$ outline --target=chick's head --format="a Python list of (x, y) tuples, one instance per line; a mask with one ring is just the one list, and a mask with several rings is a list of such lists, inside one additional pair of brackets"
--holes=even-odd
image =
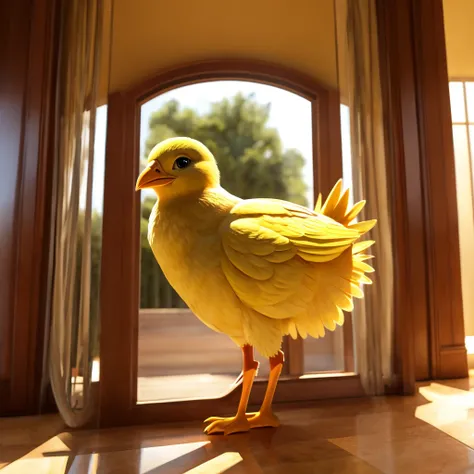
[(214, 157), (207, 147), (194, 139), (181, 137), (168, 139), (156, 145), (149, 154), (147, 165), (138, 178), (136, 185), (136, 190), (147, 188), (152, 188), (161, 200), (200, 192), (206, 189), (219, 186), (219, 171)]

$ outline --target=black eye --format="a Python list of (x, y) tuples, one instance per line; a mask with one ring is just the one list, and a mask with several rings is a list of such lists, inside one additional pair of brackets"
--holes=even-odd
[(182, 156), (183, 157), (178, 157), (175, 161), (173, 165), (173, 169), (183, 169), (187, 167), (191, 164), (191, 160), (189, 158)]

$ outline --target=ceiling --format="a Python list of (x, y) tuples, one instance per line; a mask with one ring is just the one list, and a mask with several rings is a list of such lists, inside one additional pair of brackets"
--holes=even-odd
[[(162, 70), (194, 61), (218, 58), (240, 58), (264, 60), (299, 70), (313, 77), (324, 85), (337, 87), (337, 70), (334, 7), (333, 0), (298, 0), (298, 8), (295, 8), (295, 0), (240, 0), (236, 3), (222, 0), (175, 0), (171, 2), (162, 0), (114, 0), (110, 72), (110, 92), (122, 90), (138, 84)], [(451, 78), (474, 78), (474, 0), (444, 0), (448, 69)], [(107, 85), (104, 79), (101, 89), (103, 97), (106, 97)], [(104, 62), (104, 73), (108, 66)]]
[(337, 82), (336, 49), (333, 0), (297, 0), (297, 9), (294, 0), (241, 0), (232, 2), (223, 0), (175, 0), (171, 1), (155, 0), (114, 0), (110, 80), (110, 91), (123, 90), (157, 74), (160, 70), (199, 60), (219, 58), (234, 58), (257, 59), (276, 63), (297, 69), (318, 79), (322, 84), (335, 86)]

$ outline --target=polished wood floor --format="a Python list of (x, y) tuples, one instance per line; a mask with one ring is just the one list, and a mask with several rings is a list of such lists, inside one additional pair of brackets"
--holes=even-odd
[(297, 474), (304, 473), (365, 474), (386, 473), (415, 474), (449, 474), (474, 473), (474, 394), (467, 380), (462, 381), (423, 384), (416, 397), (387, 397), (320, 402), (294, 406), (289, 405), (276, 407), (283, 425), (276, 430), (266, 429), (228, 437), (202, 435), (200, 424), (133, 427), (109, 430), (67, 431), (57, 416), (0, 419), (0, 466), (3, 474), (13, 473), (30, 474), (117, 474), (248, 473)]

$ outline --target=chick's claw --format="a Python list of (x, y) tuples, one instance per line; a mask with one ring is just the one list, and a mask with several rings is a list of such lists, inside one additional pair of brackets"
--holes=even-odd
[[(230, 418), (213, 416), (208, 418), (202, 423), (207, 424), (209, 424), (215, 421), (222, 420), (229, 420), (233, 418)], [(248, 420), (249, 419), (254, 417), (260, 413), (257, 412), (252, 412), (244, 414)]]
[(263, 411), (252, 414), (255, 416), (250, 417), (248, 420), (251, 428), (258, 428), (271, 427), (275, 428), (280, 426), (280, 422), (277, 416), (271, 412)]
[(211, 422), (204, 430), (204, 434), (213, 434), (222, 433), (225, 435), (236, 433), (245, 432), (249, 431), (251, 427), (247, 418), (242, 416), (237, 417), (222, 418), (214, 417), (208, 418), (205, 422)]

